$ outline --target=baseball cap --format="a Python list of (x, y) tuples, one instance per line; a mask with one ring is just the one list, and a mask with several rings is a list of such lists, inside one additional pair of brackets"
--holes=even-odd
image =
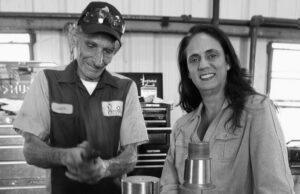
[(121, 43), (121, 36), (124, 34), (125, 30), (125, 23), (120, 12), (112, 5), (106, 2), (94, 1), (96, 2), (90, 2), (88, 5), (83, 11), (77, 23), (82, 28), (83, 32), (89, 34), (103, 32), (101, 33), (106, 33), (113, 36), (114, 37)]

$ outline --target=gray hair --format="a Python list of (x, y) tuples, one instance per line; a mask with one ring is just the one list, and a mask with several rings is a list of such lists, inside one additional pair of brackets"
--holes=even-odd
[[(64, 27), (63, 31), (66, 36), (68, 41), (68, 45), (70, 50), (70, 59), (72, 62), (75, 58), (75, 53), (77, 40), (80, 35), (84, 34), (84, 32), (82, 30), (81, 26), (74, 23), (67, 23)], [(121, 47), (121, 46), (120, 42), (116, 39), (114, 44), (115, 49), (114, 53), (117, 53)]]

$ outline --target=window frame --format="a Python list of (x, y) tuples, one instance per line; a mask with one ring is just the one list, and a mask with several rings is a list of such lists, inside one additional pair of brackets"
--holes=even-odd
[[(279, 48), (275, 48), (272, 46), (274, 43), (285, 44), (296, 44), (300, 46), (300, 42), (298, 41), (272, 41), (267, 44), (267, 61), (268, 59), (267, 68), (266, 90), (266, 95), (270, 97), (270, 98), (274, 103), (278, 110), (278, 117), (281, 124), (282, 129), (285, 136), (286, 143), (287, 143), (291, 141), (295, 141), (300, 142), (300, 133), (294, 132), (295, 127), (289, 128), (289, 126), (295, 126), (295, 121), (297, 122), (294, 117), (286, 117), (291, 114), (295, 116), (294, 112), (299, 112), (300, 108), (300, 100), (297, 98), (286, 98), (286, 97), (282, 99), (279, 98), (277, 99), (271, 96), (272, 82), (272, 71), (273, 67), (274, 51)], [(285, 49), (280, 49), (283, 50), (291, 50), (299, 52), (299, 57), (300, 55), (300, 47), (296, 49), (287, 48)], [(285, 78), (289, 79), (291, 77), (286, 76), (281, 78)], [(300, 80), (297, 77), (293, 80)]]
[[(266, 95), (270, 97), (271, 88), (272, 82), (272, 72), (273, 62), (274, 50), (276, 50), (272, 48), (272, 44), (278, 44), (276, 43), (283, 44), (298, 44), (300, 46), (300, 42), (298, 41), (294, 42), (290, 41), (270, 41), (267, 45), (267, 72), (266, 87), (265, 91)], [(299, 54), (300, 52), (300, 48), (299, 49)], [(289, 105), (288, 107), (290, 107)], [(300, 106), (299, 107), (300, 109)]]
[(34, 59), (34, 45), (36, 42), (36, 34), (32, 31), (0, 31), (0, 35), (3, 34), (28, 34), (29, 36), (29, 41), (28, 43), (18, 42), (0, 42), (0, 44), (21, 44), (28, 45), (29, 51), (29, 61), (33, 61)]

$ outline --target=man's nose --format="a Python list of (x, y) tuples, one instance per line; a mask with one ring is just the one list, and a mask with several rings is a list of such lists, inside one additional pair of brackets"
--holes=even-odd
[(94, 57), (94, 61), (96, 65), (101, 65), (103, 61), (103, 53), (104, 52), (101, 51), (97, 52), (97, 53)]

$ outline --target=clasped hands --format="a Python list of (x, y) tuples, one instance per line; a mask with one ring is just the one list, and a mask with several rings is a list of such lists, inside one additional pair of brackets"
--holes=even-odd
[(103, 160), (98, 156), (92, 157), (90, 156), (94, 154), (92, 152), (91, 154), (91, 149), (88, 142), (84, 141), (76, 147), (67, 149), (63, 160), (63, 164), (66, 166), (67, 170), (65, 174), (67, 177), (73, 180), (85, 183), (93, 184), (97, 182), (103, 178), (107, 175), (108, 162), (107, 160)]

